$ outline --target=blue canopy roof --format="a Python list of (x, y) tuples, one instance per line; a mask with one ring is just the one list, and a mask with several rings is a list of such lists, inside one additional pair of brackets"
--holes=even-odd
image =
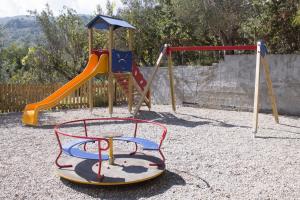
[(102, 29), (109, 29), (109, 26), (113, 26), (114, 29), (121, 28), (121, 27), (125, 28), (129, 28), (134, 29), (136, 28), (127, 22), (123, 20), (115, 18), (109, 16), (99, 15), (98, 15), (92, 19), (86, 26), (89, 28)]

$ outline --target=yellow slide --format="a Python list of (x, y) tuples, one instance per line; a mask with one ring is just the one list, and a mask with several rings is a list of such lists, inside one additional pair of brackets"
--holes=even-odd
[(78, 75), (70, 81), (64, 85), (52, 94), (41, 101), (36, 103), (26, 105), (23, 114), (22, 120), (23, 124), (30, 125), (38, 125), (38, 117), (39, 111), (49, 109), (54, 106), (58, 104), (61, 100), (73, 92), (94, 76), (98, 74), (108, 73), (108, 54), (102, 54), (99, 60), (97, 55), (93, 54), (89, 57), (89, 61), (85, 69)]

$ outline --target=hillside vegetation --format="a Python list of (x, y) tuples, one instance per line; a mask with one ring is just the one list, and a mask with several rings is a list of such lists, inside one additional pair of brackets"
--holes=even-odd
[[(122, 0), (124, 6), (116, 12), (112, 3), (108, 1), (106, 7), (107, 12), (103, 13), (98, 5), (98, 13), (110, 15), (115, 12), (117, 17), (125, 19), (137, 27), (134, 38), (135, 57), (139, 65), (150, 66), (155, 63), (160, 48), (165, 42), (174, 46), (191, 45), (236, 45), (255, 44), (260, 38), (265, 40), (271, 53), (300, 53), (300, 21), (299, 0), (278, 1), (274, 0), (244, 0), (238, 1), (232, 0)], [(84, 25), (94, 16), (78, 15), (73, 9), (65, 8), (59, 16), (54, 16), (50, 8), (47, 6), (41, 13), (33, 12), (28, 16), (19, 16), (11, 18), (0, 18), (0, 82), (63, 82), (72, 78), (82, 70), (86, 63), (88, 52), (87, 30)], [(175, 64), (208, 64), (221, 57), (224, 52), (216, 52), (212, 54), (193, 52), (173, 55)], [(116, 30), (116, 47), (120, 49), (126, 49), (127, 44), (125, 31)], [(102, 48), (106, 46), (107, 40), (105, 32), (95, 32), (95, 47)], [(237, 52), (226, 52), (231, 54)], [(201, 60), (198, 58), (206, 58)]]
[(38, 24), (33, 16), (15, 16), (17, 17), (1, 18), (0, 19), (0, 25), (2, 28), (2, 32), (3, 38), (1, 38), (2, 40), (2, 47), (7, 47), (11, 44), (13, 43), (22, 44), (26, 44), (31, 45), (36, 44), (38, 39), (42, 34), (41, 30)]

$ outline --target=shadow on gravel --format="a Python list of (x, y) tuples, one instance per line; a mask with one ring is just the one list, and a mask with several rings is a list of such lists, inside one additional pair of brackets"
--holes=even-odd
[(212, 126), (217, 126), (229, 128), (235, 127), (244, 128), (253, 128), (249, 126), (236, 125), (227, 123), (226, 123), (222, 121), (214, 119), (209, 118), (205, 118), (193, 115), (185, 114), (181, 113), (179, 114), (189, 116), (200, 119), (207, 120), (211, 121), (212, 125), (211, 123)]
[[(202, 120), (200, 121), (190, 121), (183, 119), (179, 118), (172, 114), (167, 112), (162, 112), (144, 111), (140, 111), (140, 112), (137, 118), (139, 119), (150, 120), (157, 122), (162, 123), (169, 125), (183, 126), (192, 128), (198, 126), (204, 125), (212, 123), (211, 121)], [(106, 125), (112, 124), (116, 124), (114, 125), (120, 124), (124, 124), (133, 123), (129, 121), (96, 121), (94, 122), (89, 122), (88, 125), (103, 125), (108, 124)], [(72, 124), (68, 124), (61, 126), (64, 128), (68, 128), (83, 127), (83, 123), (70, 123)], [(54, 128), (54, 125), (41, 125), (35, 128), (47, 129), (51, 129)], [(232, 127), (234, 125), (222, 123), (224, 124), (220, 124), (220, 126), (228, 127)], [(45, 120), (44, 118), (41, 120)]]
[(300, 126), (295, 126), (287, 124), (282, 123), (278, 123), (281, 125), (293, 128), (299, 128), (300, 130)]
[[(40, 129), (38, 128), (47, 129), (52, 129), (55, 125), (57, 123), (56, 119), (57, 121), (56, 117), (50, 115), (52, 113), (57, 111), (51, 111), (51, 113), (47, 113), (41, 112), (39, 114), (39, 122), (42, 124), (38, 126), (29, 126), (31, 125), (24, 126), (22, 123), (22, 118), (23, 112), (9, 113), (0, 114), (0, 127), (5, 126), (21, 126), (35, 128)], [(57, 112), (59, 112), (58, 110)]]
[[(170, 125), (182, 126), (184, 127), (193, 128), (195, 127), (209, 124), (213, 126), (216, 126), (228, 128), (238, 127), (243, 128), (252, 128), (248, 126), (242, 126), (226, 123), (218, 120), (206, 118), (204, 118), (197, 116), (185, 114), (179, 114), (193, 117), (194, 118), (199, 119), (199, 121), (191, 121), (180, 118), (179, 118), (173, 114), (166, 112), (165, 112), (143, 111), (143, 110), (139, 112), (138, 119), (151, 120), (156, 122), (165, 124)], [(131, 122), (125, 121), (99, 121), (97, 122), (89, 122), (89, 125), (93, 125), (118, 124), (126, 124)], [(64, 128), (73, 127), (83, 127), (83, 123), (73, 123), (71, 124), (67, 124), (63, 126)], [(35, 128), (47, 129), (50, 129), (54, 128), (54, 125), (41, 125)], [(47, 116), (47, 114), (40, 116), (41, 121), (48, 121), (46, 120), (52, 121), (50, 116)]]
[(50, 112), (41, 112), (39, 113), (39, 117), (38, 122), (39, 120), (39, 125), (38, 127), (47, 129), (47, 128), (51, 129), (55, 127), (54, 126), (58, 123), (60, 123), (63, 121), (59, 121), (57, 118), (58, 117), (52, 116), (53, 113), (58, 112), (65, 112), (66, 116), (67, 115), (66, 110), (54, 110)]
[[(132, 124), (134, 123), (128, 120), (123, 120), (125, 121), (119, 120), (121, 121), (115, 120), (102, 120), (104, 121), (98, 120), (94, 120), (96, 121), (90, 120), (92, 121), (88, 121), (87, 124), (89, 126), (101, 125), (105, 125), (116, 124), (114, 125), (121, 124), (127, 124), (132, 123)], [(61, 126), (61, 128), (69, 128), (84, 127), (84, 125), (83, 121), (78, 121), (80, 122), (75, 122), (67, 124)], [(33, 128), (48, 129), (52, 129), (54, 128), (56, 124), (44, 124), (37, 126), (32, 126)], [(88, 119), (95, 119), (100, 118), (98, 119), (105, 118), (107, 117), (92, 117), (90, 118), (85, 118)], [(62, 123), (67, 121), (59, 121), (61, 122), (57, 122), (57, 124)], [(42, 117), (40, 118), (44, 121), (48, 120)], [(77, 120), (82, 120), (80, 119), (74, 119)], [(73, 121), (71, 120), (66, 120), (69, 121)], [(83, 117), (82, 119), (84, 119)]]
[(206, 120), (200, 121), (190, 121), (183, 119), (179, 118), (172, 114), (167, 112), (163, 112), (145, 111), (141, 110), (139, 113), (138, 118), (141, 119), (148, 120), (152, 120), (159, 123), (164, 123), (164, 124), (181, 126), (188, 127), (192, 128), (198, 126), (209, 124), (212, 122), (208, 121), (204, 121)]
[[(278, 128), (279, 129), (269, 128), (260, 128), (262, 129), (274, 131), (278, 131), (284, 133), (291, 134), (295, 134), (299, 135), (300, 134), (300, 130), (299, 132), (295, 132), (293, 131), (280, 129)], [(282, 125), (281, 123), (280, 125)]]
[(292, 137), (282, 137), (268, 136), (255, 136), (255, 138), (262, 139), (272, 139), (287, 140), (300, 140), (300, 138)]
[(213, 126), (216, 126), (228, 128), (238, 127), (243, 128), (252, 128), (248, 126), (243, 126), (226, 123), (218, 120), (208, 118), (204, 118), (190, 114), (186, 114), (178, 113), (178, 114), (192, 117), (203, 121), (190, 121), (179, 118), (174, 115), (170, 113), (164, 112), (142, 111), (140, 111), (140, 113), (139, 118), (149, 120), (153, 120), (157, 122), (174, 125), (188, 127), (196, 127), (196, 126), (209, 124)]
[[(0, 127), (5, 126), (13, 126), (11, 125), (23, 126), (22, 123), (22, 117), (23, 113), (19, 112), (15, 113), (10, 113), (0, 114)], [(27, 127), (47, 129), (52, 129), (54, 126), (55, 122), (53, 122), (56, 118), (51, 116), (49, 113), (45, 113), (41, 112), (39, 115), (39, 121), (46, 122), (47, 122), (47, 125), (33, 126), (25, 126)], [(51, 123), (52, 122), (54, 123)], [(49, 124), (50, 123), (52, 124)]]
[(18, 112), (16, 113), (8, 113), (0, 114), (0, 127), (10, 125), (10, 126), (13, 125), (21, 125), (22, 113)]
[(94, 198), (107, 199), (135, 199), (146, 198), (161, 194), (165, 192), (173, 186), (178, 185), (184, 186), (186, 183), (184, 179), (179, 175), (173, 172), (166, 170), (162, 175), (152, 180), (147, 181), (140, 183), (130, 185), (120, 186), (101, 186), (81, 185), (75, 184), (64, 179), (61, 179), (62, 183), (66, 186), (74, 190), (88, 195)]

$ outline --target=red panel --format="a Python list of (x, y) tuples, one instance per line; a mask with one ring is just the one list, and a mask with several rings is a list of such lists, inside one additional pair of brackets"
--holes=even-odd
[(98, 49), (92, 49), (92, 54), (95, 54), (100, 58), (101, 55), (104, 54), (108, 54), (109, 53), (108, 50)]
[[(137, 83), (140, 87), (143, 91), (145, 87), (146, 87), (147, 83), (147, 82), (137, 66), (136, 67), (136, 63), (134, 63), (132, 67), (132, 74), (135, 79)], [(148, 90), (146, 97), (147, 96), (149, 99), (150, 95), (149, 91)]]
[[(137, 83), (141, 89), (143, 91), (147, 84), (147, 82), (137, 66), (135, 65), (137, 64), (133, 63), (132, 70), (132, 74)], [(126, 92), (128, 89), (128, 82), (127, 77), (120, 73), (121, 74), (115, 74), (115, 79), (116, 77), (117, 81)], [(150, 93), (148, 90), (147, 95), (147, 97), (150, 98)]]

